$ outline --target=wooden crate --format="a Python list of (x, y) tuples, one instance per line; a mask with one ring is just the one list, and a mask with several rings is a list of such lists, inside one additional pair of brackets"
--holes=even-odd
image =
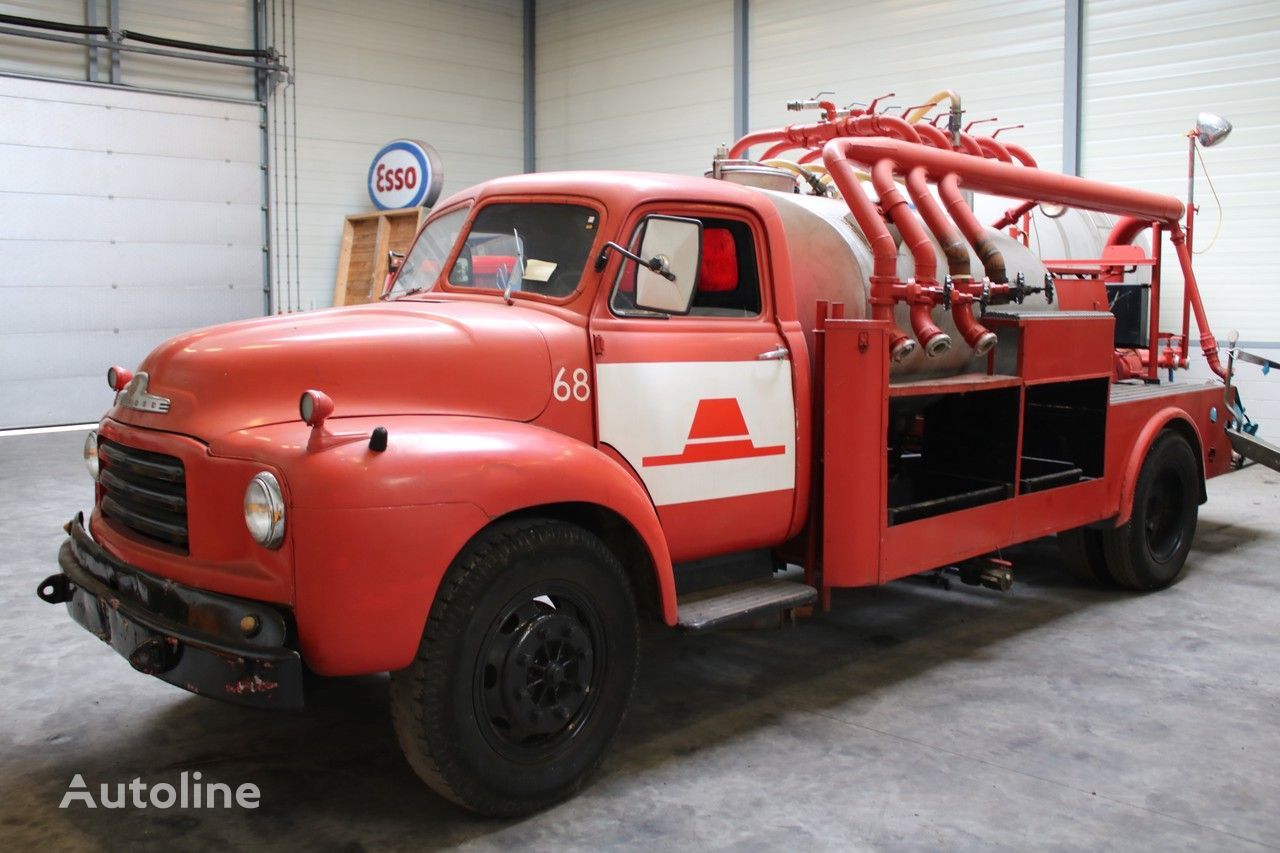
[(333, 304), (337, 306), (367, 303), (377, 298), (381, 291), (388, 269), (388, 251), (406, 252), (429, 210), (424, 207), (348, 215), (345, 220), (339, 258)]

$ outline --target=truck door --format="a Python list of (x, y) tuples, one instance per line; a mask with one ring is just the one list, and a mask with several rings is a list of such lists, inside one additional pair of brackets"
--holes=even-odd
[(646, 212), (694, 218), (702, 221), (702, 253), (692, 310), (685, 317), (640, 310), (635, 305), (636, 264), (612, 254), (592, 318), (599, 442), (619, 454), (642, 480), (657, 508), (674, 559), (682, 561), (725, 552), (778, 544), (786, 538), (792, 517), (796, 477), (796, 424), (791, 357), (776, 324), (760, 231), (746, 218), (666, 207)]

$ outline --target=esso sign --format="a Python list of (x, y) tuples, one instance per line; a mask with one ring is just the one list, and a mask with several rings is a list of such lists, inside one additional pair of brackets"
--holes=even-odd
[(401, 139), (388, 143), (374, 157), (368, 175), (368, 193), (374, 205), (381, 210), (429, 206), (438, 199), (442, 182), (442, 171), (438, 154), (430, 145), (414, 140)]

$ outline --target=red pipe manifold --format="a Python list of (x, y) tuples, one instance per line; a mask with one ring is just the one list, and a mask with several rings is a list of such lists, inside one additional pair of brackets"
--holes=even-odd
[(755, 144), (775, 143), (772, 150), (782, 143), (789, 143), (788, 148), (809, 148), (819, 147), (831, 139), (847, 136), (891, 136), (917, 143), (921, 141), (916, 127), (895, 116), (887, 116), (856, 111), (848, 116), (831, 121), (826, 121), (804, 125), (789, 125), (778, 129), (747, 134), (736, 141), (728, 153), (729, 159), (739, 159), (745, 156)]
[[(878, 274), (873, 277), (873, 294), (892, 299), (893, 269), (892, 239), (874, 207), (857, 185), (852, 163), (876, 164), (885, 159), (908, 171), (921, 167), (927, 179), (940, 183), (940, 192), (967, 239), (986, 237), (975, 217), (959, 195), (959, 181), (977, 191), (1004, 196), (1018, 196), (1137, 219), (1160, 222), (1167, 226), (1182, 269), (1187, 295), (1201, 338), (1201, 348), (1211, 369), (1223, 379), (1226, 372), (1219, 360), (1216, 342), (1206, 316), (1192, 264), (1192, 259), (1180, 221), (1185, 210), (1182, 202), (1174, 197), (987, 159), (980, 159), (885, 137), (832, 139), (824, 148), (823, 159), (862, 228), (874, 245), (887, 239), (889, 252), (886, 258), (883, 246), (876, 253)], [(1137, 225), (1121, 224), (1131, 232)]]

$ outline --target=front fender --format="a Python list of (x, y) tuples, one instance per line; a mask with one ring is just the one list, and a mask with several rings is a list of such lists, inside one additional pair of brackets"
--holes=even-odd
[[(349, 674), (401, 668), (413, 659), (439, 579), (462, 547), (492, 520), (520, 510), (557, 503), (583, 503), (604, 507), (628, 522), (645, 545), (654, 570), (665, 622), (676, 623), (676, 601), (671, 559), (658, 518), (646, 492), (622, 466), (592, 446), (559, 433), (525, 423), (461, 416), (407, 416), (384, 418), (330, 419), (324, 426), (334, 436), (361, 437), (314, 452), (307, 450), (309, 428), (298, 422), (259, 427), (228, 435), (215, 444), (214, 453), (251, 459), (274, 466), (284, 476), (289, 504), (287, 532), (296, 556), (296, 617), (305, 660), (321, 674)], [(389, 430), (386, 451), (370, 451), (367, 437), (377, 425)]]

